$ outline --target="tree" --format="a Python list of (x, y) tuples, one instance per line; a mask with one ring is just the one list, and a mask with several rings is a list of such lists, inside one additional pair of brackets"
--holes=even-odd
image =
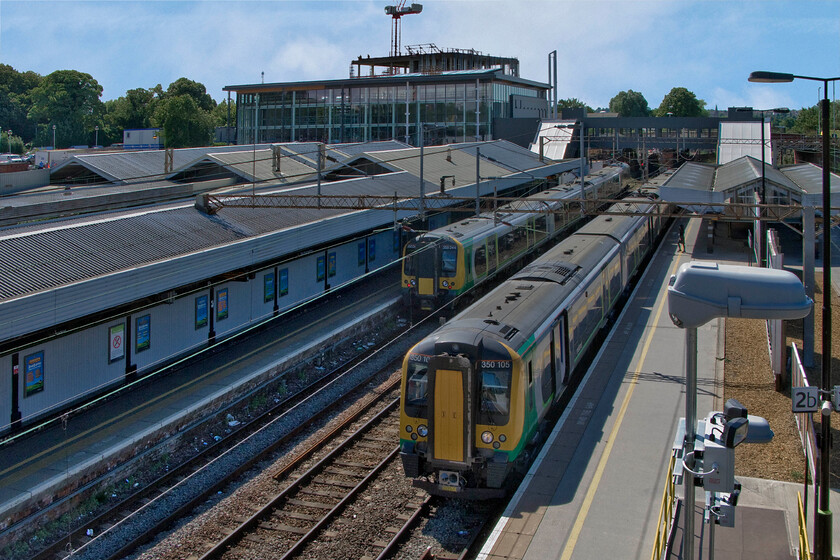
[[(228, 104), (226, 100), (218, 104), (212, 111), (214, 126), (221, 127), (228, 126)], [(236, 103), (231, 100), (230, 107), (230, 126), (236, 127)]]
[(659, 107), (655, 112), (657, 116), (662, 117), (669, 116), (684, 117), (694, 117), (707, 116), (708, 112), (705, 108), (706, 102), (697, 98), (694, 93), (683, 87), (675, 87), (664, 97)]
[(217, 105), (210, 95), (206, 93), (206, 89), (204, 85), (198, 82), (182, 77), (170, 84), (162, 98), (173, 98), (183, 95), (187, 95), (193, 98), (197, 106), (204, 111), (211, 111)]
[(4, 130), (12, 129), (14, 135), (18, 135), (25, 142), (31, 142), (34, 138), (36, 131), (35, 123), (27, 117), (32, 104), (30, 93), (32, 89), (38, 86), (42, 78), (39, 74), (30, 71), (24, 72), (18, 72), (12, 67), (6, 64), (0, 64), (0, 124)]
[(588, 113), (593, 112), (593, 109), (582, 101), (576, 98), (569, 98), (565, 99), (561, 99), (557, 101), (557, 105), (558, 111), (569, 108), (583, 108)]
[(642, 94), (632, 90), (622, 91), (610, 100), (609, 105), (610, 111), (618, 114), (623, 117), (644, 117), (650, 114), (648, 103)]
[(152, 123), (162, 129), (165, 147), (172, 148), (178, 148), (204, 146), (208, 145), (212, 139), (213, 129), (213, 118), (210, 113), (201, 109), (192, 96), (186, 94), (173, 97), (166, 97), (157, 103)]
[(105, 107), (99, 99), (103, 89), (91, 75), (73, 70), (58, 70), (44, 77), (38, 86), (31, 90), (32, 104), (28, 116), (37, 123), (38, 130), (36, 138), (42, 145), (52, 144), (54, 130), (57, 145), (64, 147), (77, 144), (87, 144), (89, 133), (100, 119)]
[(107, 123), (121, 129), (137, 129), (150, 128), (156, 100), (155, 90), (139, 88), (127, 90), (125, 96), (106, 102), (107, 118)]

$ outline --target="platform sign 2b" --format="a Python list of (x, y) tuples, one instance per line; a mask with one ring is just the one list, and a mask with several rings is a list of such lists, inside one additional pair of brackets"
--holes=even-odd
[(792, 387), (791, 391), (792, 403), (792, 412), (796, 413), (817, 412), (820, 407), (818, 391), (818, 387)]

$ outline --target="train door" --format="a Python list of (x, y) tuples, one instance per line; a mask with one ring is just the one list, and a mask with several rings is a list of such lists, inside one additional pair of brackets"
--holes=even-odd
[(561, 316), (552, 330), (552, 356), (556, 378), (562, 386), (569, 383), (569, 376), (566, 347), (567, 341), (565, 336), (566, 326), (566, 320), (565, 316)]
[(430, 360), (429, 367), (430, 393), (432, 397), (429, 413), (430, 442), (432, 458), (441, 461), (465, 463), (469, 454), (468, 443), (472, 441), (472, 428), (469, 419), (471, 415), (469, 380), (471, 376), (471, 365), (468, 359), (463, 357), (435, 356)]

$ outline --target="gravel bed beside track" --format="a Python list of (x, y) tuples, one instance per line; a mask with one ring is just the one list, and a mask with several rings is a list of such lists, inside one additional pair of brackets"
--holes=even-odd
[[(105, 556), (108, 551), (118, 549), (120, 544), (146, 532), (155, 522), (165, 517), (166, 513), (189, 501), (191, 497), (237, 468), (240, 463), (305, 421), (311, 413), (339, 399), (353, 386), (369, 374), (372, 368), (381, 368), (390, 361), (405, 354), (415, 339), (432, 331), (436, 325), (429, 320), (410, 336), (406, 336), (383, 352), (378, 353), (359, 367), (310, 399), (305, 403), (291, 410), (252, 436), (242, 444), (215, 461), (210, 468), (202, 469), (183, 481), (160, 499), (155, 500), (107, 533), (100, 536), (76, 553), (74, 558), (93, 560)], [(168, 554), (158, 549), (143, 558), (186, 558), (183, 546), (188, 540), (180, 536), (171, 546)], [(235, 511), (223, 501), (221, 509), (230, 512)]]

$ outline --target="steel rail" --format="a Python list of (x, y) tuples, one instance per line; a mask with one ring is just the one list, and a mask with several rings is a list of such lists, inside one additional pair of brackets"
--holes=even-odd
[[(391, 413), (401, 400), (396, 398), (336, 447), (273, 498), (268, 504), (255, 513), (222, 539), (216, 543), (200, 557), (200, 560), (209, 560), (220, 557), (231, 546), (240, 540), (244, 535), (252, 530), (266, 517), (279, 507), (292, 493), (297, 491), (323, 470), (334, 458), (352, 445), (385, 416)], [(390, 453), (388, 459), (376, 466), (377, 472), (396, 456), (399, 450), (398, 445)], [(312, 535), (306, 534), (292, 548), (296, 550), (300, 543), (307, 535), (310, 540)], [(337, 511), (335, 506), (326, 515), (330, 515)], [(315, 524), (319, 527), (323, 525), (323, 520)], [(346, 497), (339, 504), (346, 505)], [(363, 481), (368, 481), (371, 475), (367, 475)]]

